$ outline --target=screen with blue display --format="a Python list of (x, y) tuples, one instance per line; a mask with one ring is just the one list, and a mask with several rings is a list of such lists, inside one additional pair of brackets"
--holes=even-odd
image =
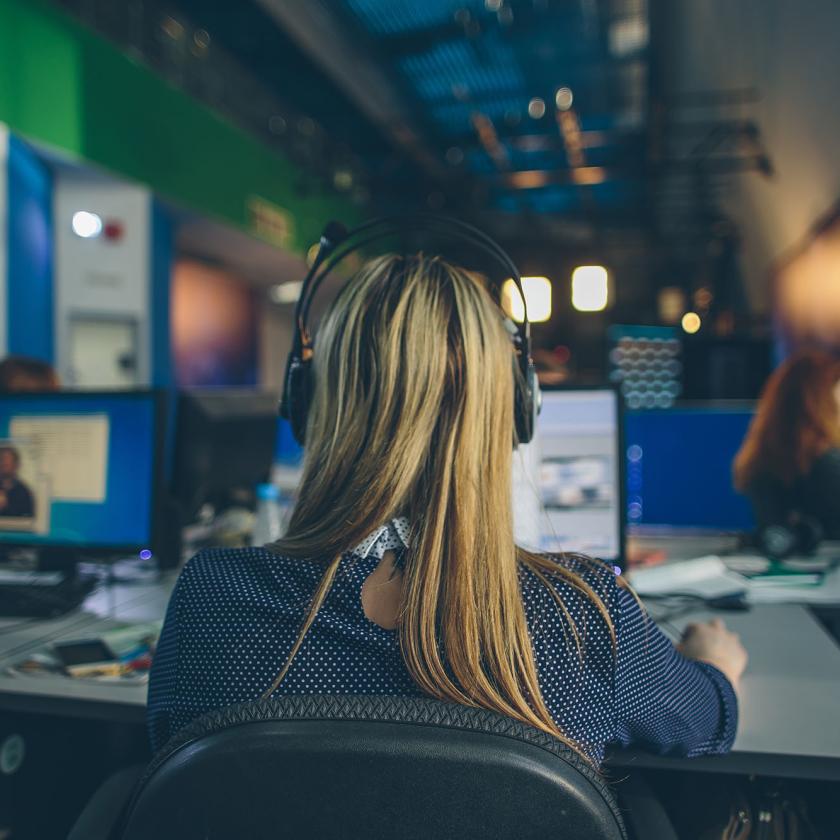
[(727, 408), (715, 406), (632, 412), (625, 414), (625, 447), (627, 463), (628, 524), (633, 525), (657, 526), (720, 531), (751, 531), (754, 527), (754, 520), (748, 500), (736, 492), (732, 483), (732, 462), (745, 436), (754, 412), (748, 407)]
[(93, 548), (116, 547), (146, 549), (150, 543), (156, 455), (156, 401), (151, 393), (104, 394), (64, 393), (52, 395), (5, 395), (0, 398), (0, 541), (22, 544), (64, 545)]

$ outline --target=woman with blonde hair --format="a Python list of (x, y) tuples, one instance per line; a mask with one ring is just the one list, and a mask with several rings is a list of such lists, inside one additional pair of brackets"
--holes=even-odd
[(598, 764), (608, 743), (636, 744), (660, 753), (690, 756), (729, 750), (738, 721), (735, 688), (747, 660), (738, 640), (719, 623), (695, 626), (678, 649), (650, 622), (609, 565), (580, 557), (539, 555), (514, 545), (511, 482), (516, 389), (523, 387), (510, 330), (499, 304), (479, 277), (434, 257), (384, 256), (367, 264), (347, 282), (321, 323), (313, 353), (314, 388), (306, 426), (306, 449), (302, 484), (286, 536), (265, 548), (204, 550), (187, 564), (172, 596), (150, 683), (149, 726), (155, 748), (197, 715), (229, 704), (284, 694), (423, 695), (496, 711), (551, 733)]
[(793, 526), (804, 520), (815, 523), (818, 530), (826, 537), (840, 540), (840, 359), (822, 350), (811, 349), (802, 351), (790, 357), (768, 378), (747, 435), (735, 459), (733, 472), (735, 487), (748, 496), (752, 504), (759, 529), (780, 525)]

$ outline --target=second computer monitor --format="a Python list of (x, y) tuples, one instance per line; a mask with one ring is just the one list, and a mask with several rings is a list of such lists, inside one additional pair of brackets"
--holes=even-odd
[(620, 404), (617, 392), (610, 388), (544, 390), (537, 428), (537, 443), (539, 454), (538, 485), (540, 506), (540, 548), (547, 551), (579, 552), (619, 564), (623, 557), (624, 517), (624, 499), (620, 435), (621, 431)]
[(233, 504), (249, 503), (257, 485), (269, 480), (278, 442), (277, 394), (244, 389), (238, 390), (210, 389), (183, 393), (179, 399), (173, 483), (173, 492), (181, 507), (186, 521), (191, 521), (203, 505), (209, 503), (219, 510)]
[(736, 454), (744, 440), (754, 413), (752, 404), (736, 403), (710, 404), (688, 404), (669, 409), (626, 413), (625, 449), (627, 461), (628, 523), (636, 529), (668, 531), (751, 532), (756, 525), (747, 498), (736, 491), (733, 485), (732, 466)]
[(163, 412), (162, 396), (151, 391), (95, 393), (81, 392), (0, 395), (0, 544), (47, 549), (65, 548), (88, 554), (151, 552), (156, 547), (159, 506)]

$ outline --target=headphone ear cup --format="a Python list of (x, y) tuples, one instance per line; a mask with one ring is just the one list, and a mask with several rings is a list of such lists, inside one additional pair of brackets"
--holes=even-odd
[(514, 406), (514, 414), (517, 444), (526, 444), (531, 442), (534, 436), (536, 418), (540, 408), (540, 398), (539, 387), (536, 370), (532, 362), (529, 358), (525, 375), (524, 387), (517, 387), (515, 391)]
[(305, 445), (306, 428), (312, 391), (311, 366), (311, 361), (302, 359), (293, 353), (289, 358), (287, 366), (283, 398), (280, 412), (283, 417), (289, 421), (294, 438), (301, 446)]
[(809, 555), (814, 554), (823, 538), (823, 530), (819, 521), (810, 517), (803, 517), (791, 525), (771, 525), (764, 528), (759, 532), (759, 546), (767, 556), (775, 560), (782, 560), (795, 555)]
[(797, 537), (793, 529), (785, 525), (776, 524), (763, 527), (758, 534), (758, 545), (763, 554), (772, 560), (782, 560), (795, 553), (798, 545)]

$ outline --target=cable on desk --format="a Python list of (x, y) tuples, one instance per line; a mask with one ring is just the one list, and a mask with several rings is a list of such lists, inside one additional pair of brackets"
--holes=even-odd
[(3, 635), (7, 633), (13, 632), (20, 628), (44, 620), (39, 617), (30, 617), (14, 623), (8, 626), (0, 627), (0, 635)]

